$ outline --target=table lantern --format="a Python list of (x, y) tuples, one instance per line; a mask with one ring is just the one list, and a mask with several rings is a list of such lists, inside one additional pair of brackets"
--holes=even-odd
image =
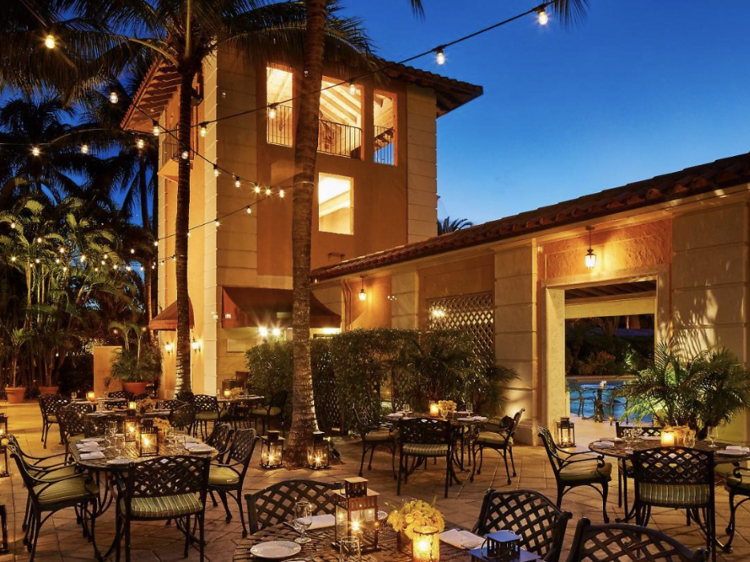
[(430, 402), (429, 409), (429, 413), (431, 417), (436, 418), (440, 416), (440, 411), (439, 406), (437, 402)]
[(378, 510), (378, 493), (368, 489), (366, 479), (357, 477), (345, 479), (343, 488), (334, 491), (334, 502), (336, 506), (335, 515), (335, 541), (337, 545), (342, 538), (353, 536), (359, 537), (362, 552), (370, 552), (378, 550), (378, 540), (380, 524), (377, 516)]
[(327, 439), (325, 439), (325, 433), (321, 431), (313, 432), (313, 443), (307, 450), (307, 459), (308, 467), (315, 470), (325, 469), (330, 468), (329, 455), (329, 443)]
[(261, 437), (261, 459), (260, 466), (267, 469), (273, 469), (283, 467), (284, 438), (280, 436), (280, 431), (268, 431), (267, 435)]
[(94, 391), (90, 391), (86, 393), (86, 398), (89, 402), (93, 402), (92, 403), (96, 401), (96, 395)]
[(413, 541), (412, 546), (413, 562), (438, 562), (440, 558), (440, 541), (439, 532), (437, 528), (429, 526), (421, 526), (413, 529)]
[(8, 434), (8, 416), (4, 413), (0, 413), (0, 439), (5, 441)]
[(231, 397), (231, 390), (229, 389), (227, 389), (223, 391), (223, 397), (226, 399), (230, 399)]
[(575, 424), (571, 422), (569, 417), (563, 417), (556, 423), (557, 429), (557, 440), (560, 447), (564, 448), (575, 447)]
[(124, 426), (124, 437), (126, 442), (135, 442), (137, 434), (137, 422), (136, 418), (132, 417), (132, 418), (129, 417), (125, 419)]
[(127, 404), (127, 415), (130, 416), (134, 416), (136, 415), (137, 407), (137, 402), (133, 401), (129, 401)]
[(661, 447), (670, 447), (675, 446), (675, 430), (663, 428), (661, 432)]
[(0, 451), (2, 454), (2, 466), (0, 466), (0, 478), (6, 478), (10, 476), (9, 470), (9, 466), (8, 443), (7, 434), (3, 434), (3, 436), (0, 440)]
[(137, 435), (136, 442), (139, 456), (143, 457), (158, 456), (158, 430), (152, 426), (142, 426)]

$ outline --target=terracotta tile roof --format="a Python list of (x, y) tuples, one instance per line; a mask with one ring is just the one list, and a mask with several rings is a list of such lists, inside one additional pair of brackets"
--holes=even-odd
[(348, 260), (314, 270), (311, 277), (318, 281), (349, 275), (372, 269), (405, 262), (416, 259), (503, 240), (560, 226), (570, 225), (629, 210), (641, 208), (750, 182), (750, 152), (633, 183), (478, 225), (451, 233)]

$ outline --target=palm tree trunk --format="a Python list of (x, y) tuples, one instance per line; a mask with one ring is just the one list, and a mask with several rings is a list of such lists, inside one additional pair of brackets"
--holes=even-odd
[(301, 81), (301, 95), (299, 99), (299, 116), (296, 133), (292, 231), (293, 243), (293, 358), (294, 365), (292, 419), (286, 453), (286, 463), (289, 468), (305, 466), (307, 446), (313, 441), (313, 433), (317, 428), (313, 392), (310, 347), (310, 287), (312, 211), (318, 136), (318, 121), (320, 97), (316, 92), (321, 86), (324, 49), (326, 14), (326, 0), (306, 0), (306, 28), (304, 70)]
[(190, 150), (191, 101), (192, 82), (195, 75), (195, 70), (182, 68), (179, 98), (178, 142), (179, 146), (177, 202), (176, 206), (175, 229), (176, 277), (177, 301), (176, 381), (176, 390), (191, 390), (191, 357), (189, 317), (188, 274), (188, 239), (190, 196), (190, 159), (181, 158), (182, 151)]
[[(146, 232), (151, 231), (148, 209), (148, 186), (146, 174), (146, 164), (142, 153), (139, 158), (139, 194), (143, 227)], [(146, 315), (147, 335), (150, 342), (151, 338), (151, 331), (147, 326), (153, 316), (152, 301), (151, 297), (152, 289), (152, 271), (149, 264), (142, 262), (144, 266), (144, 303)]]

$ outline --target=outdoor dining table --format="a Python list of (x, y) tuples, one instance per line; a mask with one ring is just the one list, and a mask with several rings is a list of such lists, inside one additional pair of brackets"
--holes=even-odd
[[(341, 558), (339, 550), (333, 543), (335, 536), (334, 529), (330, 527), (309, 531), (305, 534), (313, 540), (301, 546), (301, 551), (293, 557), (296, 559), (318, 562), (340, 562)], [(300, 535), (287, 524), (279, 524), (264, 529), (241, 540), (236, 547), (233, 562), (248, 562), (262, 559), (252, 555), (251, 548), (258, 543), (269, 541), (292, 541)], [(380, 528), (378, 544), (379, 550), (362, 554), (359, 558), (360, 562), (412, 562), (411, 548), (403, 551), (398, 548), (398, 535), (391, 527), (386, 525)], [(445, 562), (469, 562), (472, 558), (468, 550), (458, 548), (440, 541), (440, 561)], [(521, 555), (515, 562), (529, 562), (541, 560), (538, 556), (525, 550), (521, 549)]]

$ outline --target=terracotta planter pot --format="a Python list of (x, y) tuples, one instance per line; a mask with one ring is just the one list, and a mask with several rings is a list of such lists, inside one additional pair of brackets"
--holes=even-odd
[(39, 390), (41, 394), (58, 394), (59, 389), (59, 385), (54, 385), (56, 386), (39, 386)]
[(148, 383), (146, 382), (123, 382), (122, 384), (123, 390), (131, 393), (135, 396), (145, 393)]
[(26, 388), (24, 387), (6, 387), (5, 391), (7, 395), (8, 401), (11, 404), (19, 404), (23, 402), (25, 394)]

